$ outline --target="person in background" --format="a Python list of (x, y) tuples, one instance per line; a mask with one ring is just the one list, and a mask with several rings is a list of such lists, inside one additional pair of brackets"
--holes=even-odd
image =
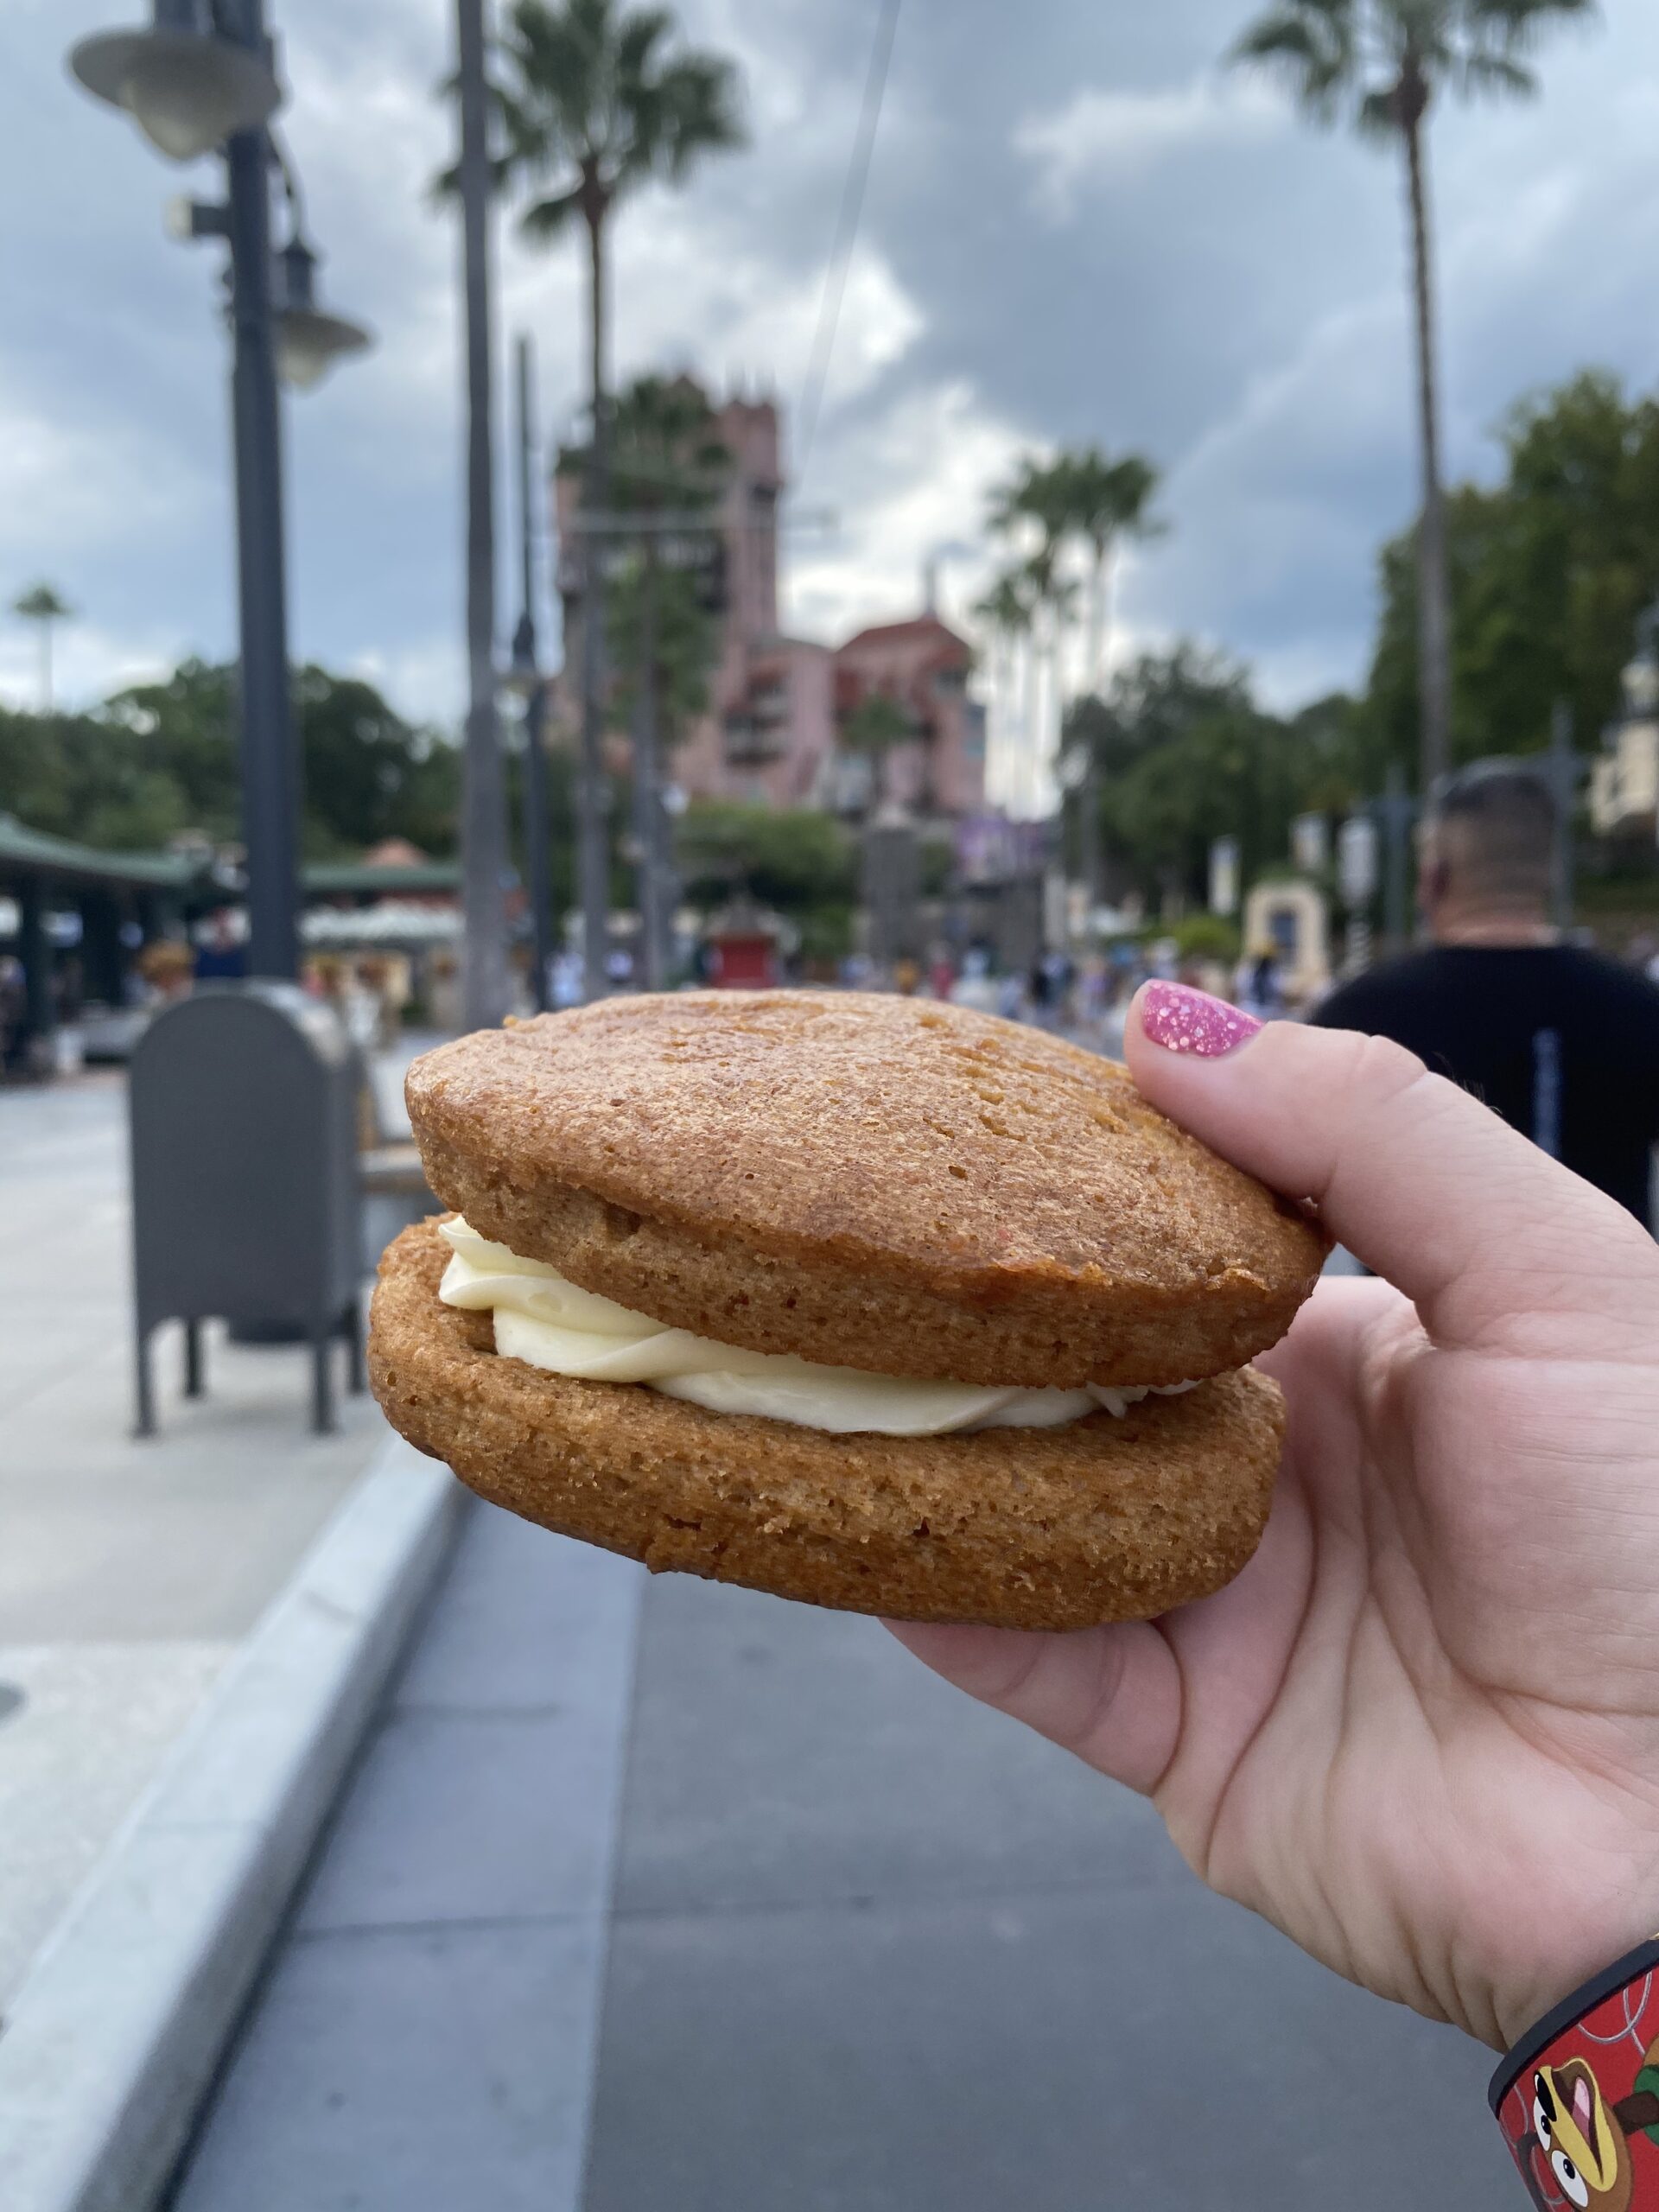
[(1260, 1020), (1275, 1019), (1286, 1011), (1277, 947), (1268, 939), (1257, 944), (1241, 964), (1236, 981), (1239, 1006)]
[(1494, 758), (1458, 772), (1438, 786), (1419, 835), (1419, 899), (1433, 944), (1367, 971), (1333, 992), (1310, 1017), (1319, 1026), (1389, 1037), (1477, 1096), (1548, 1154), (1650, 1224), (1650, 1154), (1659, 1137), (1659, 988), (1624, 963), (1564, 941), (1549, 919), (1556, 810), (1548, 787), (1521, 762)]

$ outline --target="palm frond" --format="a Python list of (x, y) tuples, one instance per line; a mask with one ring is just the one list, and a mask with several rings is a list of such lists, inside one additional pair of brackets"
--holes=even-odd
[(1286, 0), (1287, 3), (1273, 9), (1246, 29), (1228, 54), (1230, 64), (1262, 68), (1285, 82), (1300, 105), (1322, 124), (1335, 120), (1344, 96), (1353, 89), (1358, 67), (1355, 0)]
[(1599, 0), (1464, 0), (1470, 30), (1479, 39), (1496, 34), (1504, 51), (1512, 55), (1530, 49), (1541, 34), (1561, 20), (1589, 23), (1599, 15)]
[(1536, 95), (1540, 88), (1536, 73), (1523, 64), (1504, 54), (1472, 53), (1462, 57), (1457, 69), (1458, 87), (1467, 97), (1529, 99)]
[(549, 244), (563, 237), (582, 213), (582, 194), (579, 187), (531, 203), (519, 214), (519, 229), (527, 240), (538, 244)]
[(1370, 91), (1359, 100), (1355, 110), (1355, 124), (1362, 136), (1376, 138), (1391, 137), (1401, 128), (1396, 87), (1390, 85)]

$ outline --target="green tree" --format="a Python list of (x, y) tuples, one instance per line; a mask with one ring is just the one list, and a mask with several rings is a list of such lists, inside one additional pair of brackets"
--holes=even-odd
[[(637, 902), (642, 922), (643, 981), (652, 989), (665, 982), (670, 955), (666, 837), (660, 797), (663, 749), (678, 741), (690, 717), (703, 709), (721, 640), (707, 578), (721, 547), (717, 531), (698, 525), (715, 505), (729, 474), (731, 460), (704, 392), (690, 378), (640, 377), (622, 393), (615, 412), (610, 481), (612, 508), (639, 519), (638, 535), (607, 540), (622, 556), (607, 591), (607, 638), (612, 662), (620, 672), (619, 701), (629, 720)], [(561, 466), (585, 466), (585, 456), (566, 455)]]
[[(494, 85), (502, 130), (496, 173), (502, 187), (523, 195), (519, 230), (533, 244), (553, 245), (579, 226), (586, 234), (588, 267), (588, 378), (592, 428), (585, 505), (596, 512), (607, 504), (610, 423), (607, 371), (609, 315), (607, 251), (612, 216), (621, 200), (651, 180), (682, 183), (701, 158), (743, 143), (738, 73), (723, 56), (674, 46), (675, 20), (666, 9), (625, 7), (612, 0), (513, 0), (496, 48)], [(592, 606), (581, 633), (583, 711), (578, 799), (580, 864), (588, 993), (601, 991), (606, 906), (601, 655), (604, 619), (595, 563), (585, 563)]]
[[(1457, 760), (1541, 748), (1548, 742), (1553, 703), (1567, 702), (1580, 742), (1591, 745), (1618, 703), (1620, 672), (1631, 651), (1637, 617), (1659, 590), (1659, 400), (1627, 397), (1615, 377), (1588, 371), (1516, 405), (1501, 427), (1504, 472), (1496, 485), (1456, 486), (1447, 498), (1448, 548), (1454, 587), (1452, 650)], [(1387, 762), (1409, 760), (1414, 691), (1412, 616), (1416, 588), (1415, 545), (1408, 536), (1385, 546), (1381, 561), (1382, 606), (1365, 712), (1370, 770), (1378, 783)]]
[(1443, 772), (1450, 757), (1452, 696), (1450, 642), (1451, 602), (1440, 440), (1434, 293), (1426, 157), (1426, 124), (1434, 96), (1446, 86), (1469, 95), (1528, 96), (1538, 88), (1526, 58), (1541, 30), (1556, 20), (1591, 16), (1595, 0), (1276, 0), (1232, 48), (1232, 60), (1272, 69), (1288, 80), (1306, 113), (1326, 126), (1347, 111), (1364, 134), (1398, 141), (1404, 155), (1410, 219), (1421, 486), (1416, 567), (1421, 773), (1425, 787)]
[(54, 711), (53, 633), (55, 622), (71, 618), (74, 611), (49, 582), (40, 580), (22, 592), (13, 603), (13, 613), (37, 626), (40, 653), (41, 711), (48, 715)]
[[(111, 850), (155, 850), (187, 834), (227, 844), (240, 835), (240, 792), (235, 744), (237, 690), (235, 666), (185, 660), (168, 678), (124, 689), (92, 715), (49, 717), (0, 711), (0, 808), (35, 828)], [(395, 836), (444, 857), (455, 850), (461, 754), (438, 734), (405, 723), (369, 683), (308, 665), (295, 673), (295, 699), (305, 769), (304, 846), (311, 859), (341, 857)]]
[(791, 920), (802, 930), (804, 949), (814, 957), (831, 957), (849, 949), (858, 886), (857, 858), (853, 841), (842, 825), (818, 810), (782, 810), (722, 802), (694, 802), (681, 822), (678, 848), (688, 899), (705, 912), (721, 906), (740, 890)]
[(1262, 711), (1255, 700), (1247, 669), (1229, 657), (1181, 641), (1166, 653), (1144, 655), (1116, 675), (1105, 695), (1079, 700), (1067, 718), (1065, 745), (1090, 753), (1102, 845), (1119, 893), (1134, 888), (1153, 905), (1204, 899), (1210, 846), (1220, 836), (1238, 837), (1245, 884), (1287, 860), (1290, 819), (1311, 805), (1340, 812), (1363, 795), (1355, 774), (1355, 736), (1350, 702), (1333, 697), (1288, 720)]
[(838, 734), (843, 748), (870, 760), (872, 769), (869, 813), (876, 814), (887, 797), (887, 766), (893, 751), (918, 735), (914, 719), (899, 701), (881, 691), (871, 691), (861, 699), (842, 723)]

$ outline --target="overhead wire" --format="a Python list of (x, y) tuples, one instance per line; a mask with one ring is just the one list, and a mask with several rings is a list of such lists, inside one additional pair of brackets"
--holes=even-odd
[(798, 483), (804, 479), (815, 437), (853, 253), (855, 246), (901, 1), (880, 0), (861, 104), (819, 305), (818, 316), (800, 403), (800, 443), (796, 474)]

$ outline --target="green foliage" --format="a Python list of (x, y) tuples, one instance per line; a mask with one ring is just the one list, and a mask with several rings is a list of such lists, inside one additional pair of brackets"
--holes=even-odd
[[(607, 638), (619, 677), (617, 707), (623, 720), (631, 716), (644, 669), (648, 630), (654, 626), (658, 736), (671, 744), (708, 702), (709, 683), (720, 652), (720, 625), (695, 570), (676, 557), (704, 554), (712, 533), (692, 528), (636, 540), (624, 565), (609, 577), (606, 594)], [(650, 524), (664, 517), (710, 515), (723, 491), (732, 460), (706, 396), (690, 378), (641, 376), (617, 400), (613, 415), (608, 499), (613, 506)], [(562, 454), (561, 472), (580, 472), (588, 464), (585, 448)]]
[(305, 665), (295, 674), (295, 703), (302, 753), (308, 849), (313, 857), (324, 857), (328, 847), (352, 853), (390, 837), (404, 837), (436, 856), (456, 847), (461, 755), (434, 732), (404, 722), (372, 685), (361, 679), (336, 677), (315, 665)]
[(846, 749), (871, 757), (879, 764), (893, 747), (910, 741), (917, 733), (911, 715), (899, 701), (882, 692), (871, 692), (856, 705), (840, 726), (840, 741)]
[(707, 910), (743, 888), (763, 905), (796, 919), (832, 909), (851, 910), (857, 895), (856, 854), (851, 838), (834, 817), (810, 810), (771, 810), (762, 806), (711, 801), (693, 803), (677, 827), (676, 856), (690, 903)]
[(1376, 136), (1415, 127), (1436, 90), (1449, 86), (1466, 96), (1526, 97), (1538, 88), (1528, 60), (1541, 29), (1553, 20), (1592, 16), (1596, 0), (1277, 0), (1239, 37), (1229, 59), (1263, 68), (1280, 78), (1315, 121), (1329, 125), (1347, 112), (1362, 130)]
[(1172, 893), (1201, 900), (1206, 893), (1210, 844), (1220, 836), (1239, 839), (1243, 880), (1252, 881), (1286, 856), (1291, 818), (1315, 804), (1338, 811), (1363, 794), (1357, 773), (1355, 718), (1348, 701), (1332, 699), (1288, 720), (1264, 712), (1255, 701), (1246, 670), (1226, 657), (1183, 641), (1166, 654), (1146, 655), (1117, 675), (1105, 697), (1078, 701), (1066, 720), (1065, 745), (1092, 753), (1103, 849), (1125, 888), (1134, 887), (1152, 905)]
[[(127, 688), (90, 715), (43, 716), (0, 710), (0, 808), (39, 830), (113, 850), (156, 850), (186, 832), (227, 843), (239, 836), (240, 804), (236, 747), (235, 667), (189, 659), (163, 681)], [(314, 859), (352, 855), (388, 836), (402, 836), (440, 857), (454, 850), (460, 778), (459, 753), (435, 734), (404, 723), (369, 683), (308, 666), (296, 672), (295, 696), (303, 762), (305, 852)]]
[(20, 617), (33, 621), (47, 623), (70, 617), (75, 612), (48, 582), (38, 581), (22, 593), (13, 603), (12, 611)]
[[(740, 83), (732, 64), (711, 53), (670, 47), (676, 24), (669, 10), (652, 7), (630, 10), (608, 0), (514, 0), (497, 41), (493, 75), (500, 150), (495, 164), (498, 184), (522, 186), (531, 194), (520, 226), (531, 239), (552, 240), (578, 218), (596, 226), (618, 199), (655, 176), (679, 182), (703, 154), (743, 144)], [(452, 171), (438, 181), (441, 191), (454, 188)]]
[(631, 721), (643, 672), (648, 595), (654, 595), (655, 648), (652, 657), (657, 671), (659, 741), (670, 745), (683, 735), (685, 724), (706, 709), (720, 642), (717, 625), (699, 600), (696, 578), (683, 570), (650, 567), (643, 557), (633, 557), (608, 580), (606, 595), (606, 633), (617, 680), (613, 703), (618, 721), (626, 726)]
[[(1569, 702), (1580, 747), (1589, 748), (1618, 704), (1620, 673), (1632, 650), (1636, 619), (1659, 588), (1659, 399), (1628, 399), (1614, 376), (1589, 371), (1516, 407), (1503, 424), (1504, 477), (1495, 487), (1459, 486), (1449, 496), (1447, 513), (1452, 585), (1453, 760), (1536, 750), (1547, 744), (1554, 702)], [(1417, 704), (1414, 534), (1387, 545), (1381, 558), (1382, 607), (1365, 715), (1367, 764), (1376, 788), (1389, 760), (1408, 767), (1414, 757)]]
[(1182, 960), (1213, 960), (1229, 963), (1236, 962), (1241, 951), (1241, 933), (1236, 922), (1205, 911), (1186, 915), (1168, 932), (1174, 943), (1178, 957)]
[(970, 609), (976, 619), (985, 624), (1001, 642), (1009, 643), (1026, 637), (1033, 627), (1033, 601), (1028, 581), (1016, 570), (1003, 573), (996, 578), (982, 599)]

